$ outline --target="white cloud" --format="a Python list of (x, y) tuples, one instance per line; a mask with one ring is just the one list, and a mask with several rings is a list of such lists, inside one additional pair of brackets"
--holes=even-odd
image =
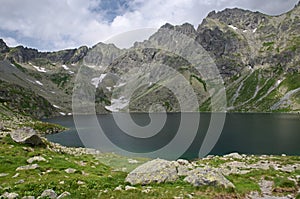
[[(12, 46), (16, 45), (20, 42), (26, 45), (33, 45), (42, 50), (54, 50), (66, 48), (77, 47), (83, 45), (91, 46), (100, 41), (104, 41), (112, 36), (124, 32), (142, 28), (157, 28), (167, 22), (174, 24), (181, 24), (187, 22), (197, 26), (207, 14), (210, 10), (220, 10), (226, 7), (240, 7), (248, 9), (263, 11), (270, 14), (278, 14), (286, 11), (293, 7), (297, 0), (268, 0), (264, 1), (258, 0), (205, 0), (201, 1), (197, 0), (132, 0), (128, 1), (129, 8), (127, 11), (123, 9), (120, 15), (115, 17), (110, 23), (105, 18), (105, 10), (98, 9), (100, 12), (90, 11), (100, 5), (102, 0), (28, 0), (24, 1), (16, 0), (2, 0), (0, 10), (0, 37), (6, 37), (6, 42)], [(12, 32), (12, 35), (7, 36), (7, 32)]]
[(21, 43), (17, 42), (14, 38), (10, 37), (4, 37), (2, 38), (7, 45), (11, 47), (13, 47), (17, 46), (22, 45)]

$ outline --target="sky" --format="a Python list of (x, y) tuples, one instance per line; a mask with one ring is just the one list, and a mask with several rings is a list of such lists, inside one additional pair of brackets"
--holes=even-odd
[(117, 44), (118, 47), (129, 47), (133, 40), (141, 40), (146, 39), (161, 26), (168, 22), (175, 25), (179, 25), (187, 22), (193, 24), (196, 28), (207, 15), (212, 10), (220, 11), (226, 8), (232, 8), (236, 7), (260, 12), (271, 15), (278, 15), (290, 10), (294, 7), (298, 0), (28, 0), (24, 1), (20, 0), (1, 0), (0, 15), (0, 37), (11, 47), (21, 45), (38, 49), (42, 51), (52, 51), (70, 48), (77, 48), (81, 46), (86, 45), (90, 47), (99, 42), (112, 41), (116, 41), (111, 38), (124, 38), (119, 36), (123, 34), (128, 35), (128, 41), (124, 44)]

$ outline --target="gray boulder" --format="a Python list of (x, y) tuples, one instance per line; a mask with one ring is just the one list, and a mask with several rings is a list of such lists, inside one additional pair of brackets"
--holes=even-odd
[(193, 185), (194, 186), (203, 186), (207, 185), (212, 186), (223, 186), (226, 188), (234, 188), (234, 185), (228, 180), (217, 170), (209, 168), (199, 168), (201, 167), (197, 168), (188, 172), (187, 175), (184, 180), (185, 181)]
[(35, 156), (33, 157), (28, 159), (27, 162), (30, 164), (34, 163), (32, 162), (37, 162), (46, 161), (46, 159), (44, 157), (40, 156)]
[(21, 198), (23, 199), (35, 199), (35, 196), (25, 196), (23, 197)]
[(33, 170), (39, 168), (39, 165), (37, 164), (31, 164), (29, 165), (21, 166), (16, 169), (16, 171), (31, 170)]
[(47, 198), (56, 199), (57, 197), (57, 195), (54, 190), (50, 189), (46, 189), (48, 190), (44, 190), (40, 197), (42, 198), (47, 197)]
[(16, 142), (18, 143), (25, 144), (29, 144), (33, 146), (43, 145), (44, 144), (42, 140), (36, 133), (33, 129), (29, 128), (20, 128), (22, 129), (18, 129), (10, 133), (11, 138)]
[(243, 158), (242, 155), (238, 154), (240, 153), (235, 152), (233, 153), (231, 153), (223, 156), (223, 157), (228, 158), (238, 159), (242, 159)]
[(64, 170), (66, 173), (71, 174), (75, 173), (76, 171), (77, 170), (72, 168), (68, 168)]
[(19, 194), (15, 193), (11, 193), (5, 192), (4, 194), (0, 196), (0, 198), (11, 199), (15, 199), (19, 197)]
[(128, 174), (128, 175), (125, 180), (125, 181), (130, 183), (132, 185), (139, 184), (146, 185), (144, 184), (157, 183), (168, 182), (177, 180), (178, 178), (176, 166), (173, 162), (165, 160), (160, 159), (156, 159), (151, 161), (150, 161), (142, 165), (141, 165)]

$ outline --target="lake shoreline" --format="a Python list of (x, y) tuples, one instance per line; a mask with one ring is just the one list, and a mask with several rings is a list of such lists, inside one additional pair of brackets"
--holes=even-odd
[[(196, 198), (205, 196), (209, 198), (250, 198), (277, 197), (281, 199), (299, 198), (300, 184), (300, 156), (288, 156), (284, 154), (280, 156), (254, 155), (248, 155), (233, 153), (222, 156), (209, 156), (191, 161), (181, 159), (174, 161), (169, 161), (161, 159), (142, 159), (131, 157), (120, 156), (113, 154), (105, 154), (90, 149), (65, 147), (42, 138), (46, 145), (44, 147), (24, 145), (13, 142), (8, 135), (8, 132), (0, 134), (0, 140), (1, 144), (0, 149), (2, 156), (7, 162), (1, 165), (0, 194), (4, 197), (9, 194), (17, 194), (21, 197), (30, 196), (38, 197), (48, 190), (58, 195), (67, 193), (72, 198), (91, 198), (98, 194), (98, 198), (123, 197), (139, 198), (143, 197), (154, 198), (158, 195), (167, 198), (174, 198), (181, 195)], [(194, 172), (205, 172), (198, 180), (205, 180), (206, 184), (194, 184), (191, 180), (195, 177), (189, 176)], [(164, 164), (168, 164), (170, 169), (176, 166), (179, 177), (169, 178), (165, 176), (175, 175), (171, 170), (160, 170)], [(148, 167), (149, 164), (148, 174), (139, 174), (138, 171)], [(25, 167), (25, 161), (30, 162), (36, 160), (35, 164), (29, 164)], [(15, 157), (16, 153), (22, 153), (21, 157)], [(35, 165), (33, 169), (29, 169), (30, 165)], [(155, 165), (150, 166), (154, 160)], [(155, 179), (162, 179), (156, 182)], [(8, 185), (12, 188), (7, 189)], [(31, 188), (27, 189), (29, 184)]]

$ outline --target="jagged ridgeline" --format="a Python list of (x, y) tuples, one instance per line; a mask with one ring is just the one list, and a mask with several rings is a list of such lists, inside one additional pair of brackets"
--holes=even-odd
[[(258, 12), (254, 12), (238, 9), (226, 9), (220, 12), (210, 12), (196, 30), (191, 24), (185, 24), (178, 26), (167, 24), (162, 27), (146, 41), (135, 44), (131, 49), (118, 49), (115, 45), (99, 43), (91, 48), (83, 46), (77, 49), (64, 50), (56, 52), (42, 52), (21, 46), (10, 48), (0, 39), (0, 112), (3, 118), (11, 112), (17, 112), (38, 118), (72, 114), (72, 95), (75, 84), (76, 75), (79, 71), (83, 74), (81, 84), (85, 84), (85, 94), (95, 95), (95, 105), (97, 113), (104, 113), (112, 111), (121, 111), (128, 108), (132, 111), (160, 111), (162, 107), (170, 112), (181, 111), (180, 106), (175, 94), (160, 82), (138, 86), (131, 96), (121, 96), (117, 93), (126, 93), (128, 87), (136, 86), (137, 82), (142, 82), (143, 75), (133, 84), (128, 78), (121, 79), (125, 76), (129, 77), (134, 73), (138, 76), (140, 66), (157, 67), (164, 65), (170, 66), (185, 78), (194, 91), (199, 103), (195, 111), (211, 111), (211, 99), (203, 75), (196, 70), (186, 57), (192, 56), (187, 49), (184, 57), (162, 49), (146, 47), (150, 43), (163, 43), (168, 46), (174, 46), (186, 43), (185, 39), (178, 43), (161, 33), (167, 29), (184, 35), (201, 46), (214, 61), (224, 81), (226, 90), (228, 111), (263, 112), (300, 112), (300, 59), (299, 55), (300, 37), (300, 5), (290, 11), (279, 16), (269, 16)], [(169, 77), (167, 83), (171, 84), (175, 77)], [(185, 89), (181, 89), (181, 95), (187, 95)], [(151, 104), (161, 104), (161, 107), (151, 107)], [(113, 93), (113, 89), (118, 91)]]

